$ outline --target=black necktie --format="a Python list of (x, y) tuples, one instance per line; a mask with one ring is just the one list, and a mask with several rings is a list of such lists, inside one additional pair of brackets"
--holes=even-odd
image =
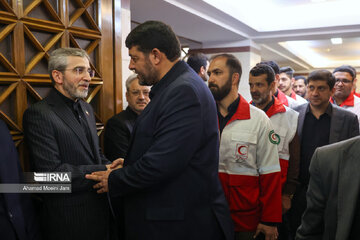
[(86, 136), (88, 142), (91, 148), (93, 148), (92, 145), (92, 140), (91, 133), (83, 112), (80, 104), (80, 100), (74, 102), (73, 107), (77, 117), (77, 119), (79, 122)]

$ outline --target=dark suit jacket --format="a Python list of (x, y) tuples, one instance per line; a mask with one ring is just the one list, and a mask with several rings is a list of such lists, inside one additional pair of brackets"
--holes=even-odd
[[(333, 143), (348, 139), (355, 136), (359, 136), (359, 125), (357, 117), (354, 113), (334, 105), (332, 105), (332, 112), (330, 128), (329, 144)], [(309, 102), (308, 104), (304, 104), (294, 108), (295, 111), (299, 112), (298, 125), (297, 131), (301, 142), (303, 125), (304, 124), (305, 116), (306, 111), (309, 106)]]
[(35, 171), (46, 172), (71, 172), (72, 176), (72, 194), (40, 194), (43, 200), (42, 213), (42, 228), (45, 239), (106, 239), (106, 235), (108, 231), (109, 219), (109, 212), (106, 195), (98, 195), (92, 187), (95, 182), (85, 179), (85, 174), (106, 169), (104, 164), (110, 163), (102, 154), (100, 149), (96, 130), (94, 114), (90, 105), (81, 100), (80, 104), (90, 130), (92, 139), (92, 147), (86, 140), (86, 135), (71, 109), (66, 104), (54, 88), (45, 99), (29, 107), (24, 114), (23, 123), (26, 141), (28, 146), (32, 163)]
[(185, 62), (179, 61), (152, 89), (150, 95), (151, 101), (138, 118), (134, 127), (133, 134), (124, 168), (113, 171), (109, 177), (109, 194), (112, 201), (120, 196), (124, 197), (125, 239), (157, 240), (196, 239), (222, 239), (221, 235), (225, 233), (226, 239), (233, 240), (233, 225), (225, 198), (218, 177), (218, 162), (219, 138), (217, 126), (217, 115), (215, 103), (209, 90), (204, 83), (189, 67)]
[(112, 161), (118, 158), (125, 158), (129, 145), (131, 135), (136, 119), (138, 115), (133, 111), (128, 106), (125, 111), (123, 111), (109, 119), (106, 125), (104, 136), (104, 152), (107, 158)]
[(356, 212), (360, 186), (359, 169), (360, 171), (360, 137), (356, 137), (351, 139), (319, 148), (316, 150), (311, 161), (310, 170), (311, 175), (307, 195), (307, 208), (303, 216), (302, 223), (297, 233), (296, 240), (318, 240), (322, 239), (333, 240), (347, 240), (351, 230), (353, 217)]
[[(0, 239), (5, 240), (32, 240), (39, 239), (39, 235), (37, 222), (31, 200), (29, 194), (4, 193), (0, 193)], [(14, 143), (4, 122), (0, 120), (0, 183), (4, 184), (7, 183), (21, 183), (23, 179), (22, 171), (19, 163), (18, 156)]]

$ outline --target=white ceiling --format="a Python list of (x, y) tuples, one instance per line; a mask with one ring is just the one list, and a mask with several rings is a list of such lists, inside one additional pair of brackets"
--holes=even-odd
[[(262, 60), (276, 60), (281, 66), (290, 65), (297, 71), (309, 71), (315, 68), (330, 68), (343, 64), (352, 64), (356, 67), (360, 67), (360, 1), (355, 0), (330, 0), (323, 2), (315, 3), (310, 0), (250, 0), (246, 1), (234, 0), (131, 0), (131, 18), (133, 22), (141, 23), (148, 20), (159, 20), (171, 25), (177, 35), (181, 36), (181, 42), (192, 48), (202, 48), (252, 45), (251, 46), (260, 49)], [(343, 37), (343, 45), (332, 45), (329, 38)], [(287, 41), (298, 41), (296, 46), (295, 43), (283, 44)], [(300, 53), (308, 53), (302, 57)], [(298, 46), (306, 48), (302, 49)]]

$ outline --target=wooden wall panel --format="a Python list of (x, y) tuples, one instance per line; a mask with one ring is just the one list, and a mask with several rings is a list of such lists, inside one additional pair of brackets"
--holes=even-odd
[(24, 112), (28, 106), (40, 100), (46, 96), (51, 88), (51, 81), (47, 73), (47, 62), (51, 51), (59, 47), (80, 47), (87, 51), (92, 60), (91, 67), (97, 72), (91, 82), (89, 94), (86, 100), (93, 106), (97, 121), (98, 133), (101, 134), (105, 122), (115, 113), (114, 98), (114, 93), (119, 91), (115, 89), (115, 81), (122, 82), (116, 75), (121, 69), (114, 70), (114, 47), (119, 55), (120, 43), (113, 41), (114, 31), (114, 19), (119, 19), (112, 15), (120, 11), (121, 5), (118, 1), (106, 0), (0, 0), (0, 118), (5, 121), (9, 128), (19, 152), (22, 166), (28, 170), (27, 151), (23, 140), (22, 117)]

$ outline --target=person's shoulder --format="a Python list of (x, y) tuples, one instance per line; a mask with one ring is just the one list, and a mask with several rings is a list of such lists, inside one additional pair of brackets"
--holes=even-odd
[(129, 116), (130, 114), (125, 110), (124, 110), (110, 118), (107, 122), (107, 125), (117, 124), (121, 124), (125, 122), (127, 120), (129, 120)]
[(43, 99), (37, 102), (32, 104), (25, 110), (24, 114), (27, 114), (37, 112), (42, 112), (47, 111), (49, 110), (49, 106), (46, 100), (46, 99), (47, 98)]
[(264, 111), (256, 107), (251, 104), (249, 104), (250, 110), (251, 119), (260, 119), (266, 121), (270, 120), (269, 118)]
[(299, 105), (293, 108), (292, 109), (297, 112), (299, 113), (304, 110), (308, 107), (309, 103), (305, 103), (300, 105)]
[(335, 105), (336, 104), (332, 104), (333, 110), (333, 114), (338, 115), (343, 117), (352, 118), (356, 117), (356, 114), (348, 110)]
[(307, 100), (302, 97), (301, 96), (296, 94), (296, 101), (300, 103), (301, 104), (307, 103)]
[(336, 155), (341, 152), (343, 151), (347, 151), (356, 150), (360, 148), (360, 136), (357, 136), (352, 138), (338, 142), (320, 147), (319, 146), (318, 151), (320, 155), (326, 154), (324, 155), (331, 156)]

